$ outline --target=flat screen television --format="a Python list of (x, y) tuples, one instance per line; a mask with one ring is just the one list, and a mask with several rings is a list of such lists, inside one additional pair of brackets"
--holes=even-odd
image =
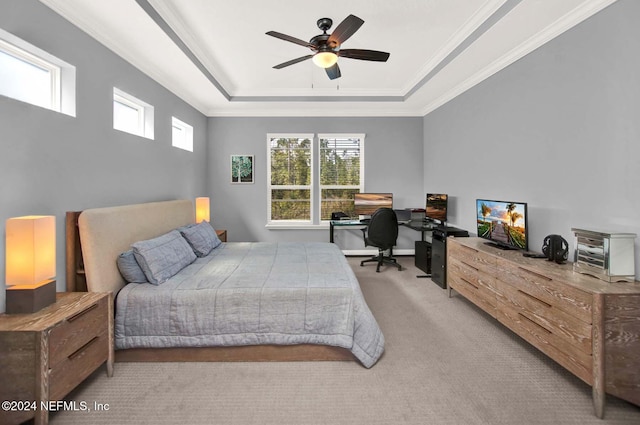
[(447, 220), (447, 214), (448, 194), (429, 194), (429, 192), (426, 196), (426, 211), (425, 215), (426, 219), (430, 220), (434, 220), (444, 224)]
[(487, 243), (503, 249), (513, 249), (528, 250), (527, 210), (527, 204), (520, 202), (487, 200), (483, 199), (476, 199), (477, 233), (479, 237), (489, 240)]
[(393, 193), (354, 193), (354, 213), (359, 216), (369, 216), (379, 208), (393, 208)]

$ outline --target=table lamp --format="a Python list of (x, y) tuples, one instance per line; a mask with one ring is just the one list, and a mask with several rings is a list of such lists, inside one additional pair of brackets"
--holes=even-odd
[(205, 221), (210, 222), (210, 201), (209, 197), (199, 197), (195, 199), (196, 213), (196, 223), (201, 223), (199, 222)]
[(33, 313), (55, 302), (56, 298), (56, 292), (55, 273), (56, 269), (55, 234), (55, 216), (23, 216), (6, 220), (6, 314), (18, 314)]

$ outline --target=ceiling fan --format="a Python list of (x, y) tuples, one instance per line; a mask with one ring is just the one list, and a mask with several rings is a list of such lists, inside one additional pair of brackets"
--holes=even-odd
[(337, 62), (338, 57), (342, 57), (361, 60), (386, 62), (391, 54), (381, 51), (358, 49), (341, 49), (341, 45), (357, 31), (365, 21), (354, 15), (348, 15), (335, 29), (332, 34), (327, 34), (333, 23), (332, 19), (328, 18), (322, 18), (317, 21), (317, 25), (323, 33), (312, 38), (307, 42), (291, 36), (274, 31), (270, 31), (265, 34), (306, 47), (312, 50), (315, 53), (284, 62), (273, 67), (279, 69), (304, 61), (311, 58), (316, 65), (325, 69), (328, 76), (331, 80), (341, 77), (340, 69)]

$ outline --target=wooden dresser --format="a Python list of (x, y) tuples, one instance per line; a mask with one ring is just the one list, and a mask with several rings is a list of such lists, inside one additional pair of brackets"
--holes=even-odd
[(609, 283), (574, 272), (571, 263), (559, 264), (542, 259), (524, 258), (520, 251), (504, 251), (485, 244), (485, 240), (478, 238), (449, 238), (447, 244), (448, 283), (450, 296), (453, 289), (485, 311), (592, 387), (595, 413), (600, 418), (604, 417), (605, 393), (611, 394), (640, 406), (640, 283)]
[(59, 401), (106, 361), (108, 375), (113, 376), (113, 304), (111, 293), (94, 293), (66, 292), (57, 294), (57, 302), (33, 314), (0, 315), (0, 401), (5, 402), (0, 410), (0, 424), (18, 424), (35, 417), (35, 425), (48, 423), (48, 410), (40, 408), (49, 401)]

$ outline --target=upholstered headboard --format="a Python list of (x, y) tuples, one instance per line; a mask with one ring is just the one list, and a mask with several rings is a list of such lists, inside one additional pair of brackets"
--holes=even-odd
[(176, 228), (196, 221), (193, 203), (189, 200), (175, 200), (104, 208), (88, 209), (83, 211), (78, 218), (78, 224), (88, 291), (95, 292), (110, 292), (116, 293), (124, 286), (125, 282), (119, 272), (116, 261), (119, 254), (129, 249), (132, 243), (159, 236)]

